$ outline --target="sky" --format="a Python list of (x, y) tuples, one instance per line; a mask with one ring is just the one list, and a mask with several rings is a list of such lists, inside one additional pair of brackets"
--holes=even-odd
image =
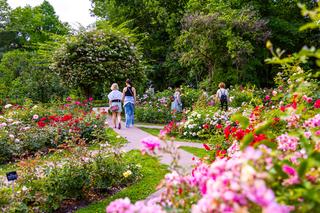
[[(87, 26), (95, 21), (95, 18), (90, 16), (90, 12), (91, 4), (90, 0), (48, 0), (55, 10), (57, 15), (58, 15), (60, 20), (64, 22), (68, 22), (72, 27), (76, 28), (80, 25), (77, 23), (79, 23), (84, 26)], [(7, 0), (7, 1), (12, 8), (15, 8), (19, 6), (26, 6), (24, 5), (36, 6), (42, 3), (44, 1), (42, 0)]]

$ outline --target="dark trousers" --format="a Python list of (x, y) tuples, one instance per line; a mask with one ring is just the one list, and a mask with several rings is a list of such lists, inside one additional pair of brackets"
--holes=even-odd
[(228, 109), (228, 102), (226, 101), (220, 101), (220, 107), (222, 111), (225, 107), (225, 111), (229, 110)]

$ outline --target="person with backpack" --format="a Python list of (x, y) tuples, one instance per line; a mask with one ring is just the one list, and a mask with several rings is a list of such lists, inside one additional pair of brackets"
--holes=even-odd
[(217, 92), (216, 96), (220, 102), (221, 111), (222, 109), (223, 111), (224, 107), (226, 112), (228, 109), (228, 104), (229, 96), (228, 92), (225, 88), (225, 83), (221, 82), (220, 84), (219, 82), (219, 88)]

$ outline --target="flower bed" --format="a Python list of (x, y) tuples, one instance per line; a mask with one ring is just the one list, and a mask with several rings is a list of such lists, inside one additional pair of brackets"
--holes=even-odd
[(0, 164), (20, 158), (27, 157), (36, 153), (47, 153), (51, 149), (55, 149), (60, 147), (64, 147), (72, 143), (78, 144), (85, 143), (90, 143), (99, 138), (104, 133), (105, 119), (104, 115), (96, 115), (91, 109), (90, 101), (87, 100), (83, 102), (68, 100), (69, 102), (59, 107), (46, 107), (39, 105), (14, 106), (10, 105), (6, 105), (2, 115), (0, 117)]
[(140, 165), (127, 162), (124, 155), (115, 150), (111, 147), (104, 148), (99, 151), (94, 152), (90, 151), (85, 147), (73, 148), (70, 153), (65, 152), (63, 158), (56, 160), (47, 160), (39, 159), (28, 161), (22, 161), (18, 163), (18, 171), (19, 177), (16, 183), (16, 195), (12, 200), (11, 184), (7, 182), (5, 178), (0, 179), (0, 209), (5, 212), (51, 212), (60, 208), (61, 212), (65, 208), (76, 207), (78, 203), (89, 203), (100, 199), (107, 195), (112, 194), (129, 185), (135, 182), (141, 178)]

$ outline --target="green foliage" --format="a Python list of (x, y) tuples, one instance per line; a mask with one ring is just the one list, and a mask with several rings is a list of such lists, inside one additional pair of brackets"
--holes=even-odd
[(93, 4), (93, 13), (99, 17), (107, 19), (118, 24), (127, 23), (128, 27), (135, 30), (140, 34), (143, 50), (147, 60), (151, 66), (147, 73), (150, 80), (152, 80), (155, 87), (163, 89), (176, 82), (176, 81), (169, 76), (169, 70), (182, 71), (176, 60), (169, 60), (172, 58), (173, 48), (172, 48), (175, 37), (180, 34), (180, 21), (184, 12), (184, 7), (188, 0), (166, 1), (168, 0), (139, 0), (133, 1), (111, 0), (90, 0)]
[(176, 48), (180, 55), (180, 63), (194, 70), (197, 79), (202, 80), (209, 78), (209, 81), (216, 84), (222, 80), (229, 83), (244, 82), (250, 81), (243, 70), (249, 62), (248, 58), (255, 53), (255, 44), (263, 44), (269, 33), (266, 27), (266, 20), (261, 19), (258, 13), (251, 7), (243, 7), (240, 9), (235, 9), (229, 8), (228, 3), (223, 3), (220, 1), (211, 1), (199, 11), (197, 5), (193, 8), (189, 7), (189, 13), (185, 14), (184, 18), (182, 22), (183, 26), (181, 35), (176, 39)]
[(69, 27), (66, 23), (61, 23), (52, 6), (48, 1), (44, 1), (41, 5), (34, 7), (27, 6), (23, 8), (19, 7), (10, 11), (9, 22), (6, 26), (6, 31), (10, 31), (15, 32), (17, 37), (19, 41), (16, 45), (23, 48), (33, 49), (33, 45), (34, 45), (38, 42), (43, 42), (51, 39), (50, 34), (66, 35), (69, 31)]
[(116, 199), (128, 197), (133, 201), (137, 201), (146, 199), (151, 194), (156, 191), (156, 188), (167, 172), (167, 168), (165, 165), (161, 165), (159, 161), (155, 158), (147, 155), (143, 155), (138, 151), (130, 151), (125, 157), (125, 161), (130, 163), (139, 164), (142, 166), (141, 170), (142, 178), (138, 181), (131, 185), (125, 188), (113, 195), (108, 197), (100, 202), (94, 203), (88, 206), (77, 211), (79, 213), (100, 212), (104, 212), (107, 205)]
[(62, 96), (66, 93), (66, 89), (61, 85), (59, 77), (54, 73), (49, 70), (48, 64), (49, 60), (47, 56), (40, 53), (40, 51), (32, 52), (22, 51), (18, 50), (14, 50), (6, 53), (1, 61), (0, 66), (0, 74), (1, 94), (2, 98), (7, 97), (14, 99), (19, 99), (30, 98), (35, 101), (48, 102), (55, 97)]
[(92, 96), (94, 87), (97, 87), (105, 84), (109, 88), (110, 85), (115, 82), (123, 82), (129, 77), (133, 82), (138, 81), (143, 83), (145, 77), (143, 68), (141, 55), (139, 49), (132, 41), (133, 39), (130, 34), (126, 32), (120, 27), (116, 28), (105, 24), (104, 29), (87, 32), (81, 32), (77, 35), (69, 38), (55, 54), (54, 62), (52, 68), (62, 79), (67, 86), (75, 88), (80, 87), (87, 97)]

